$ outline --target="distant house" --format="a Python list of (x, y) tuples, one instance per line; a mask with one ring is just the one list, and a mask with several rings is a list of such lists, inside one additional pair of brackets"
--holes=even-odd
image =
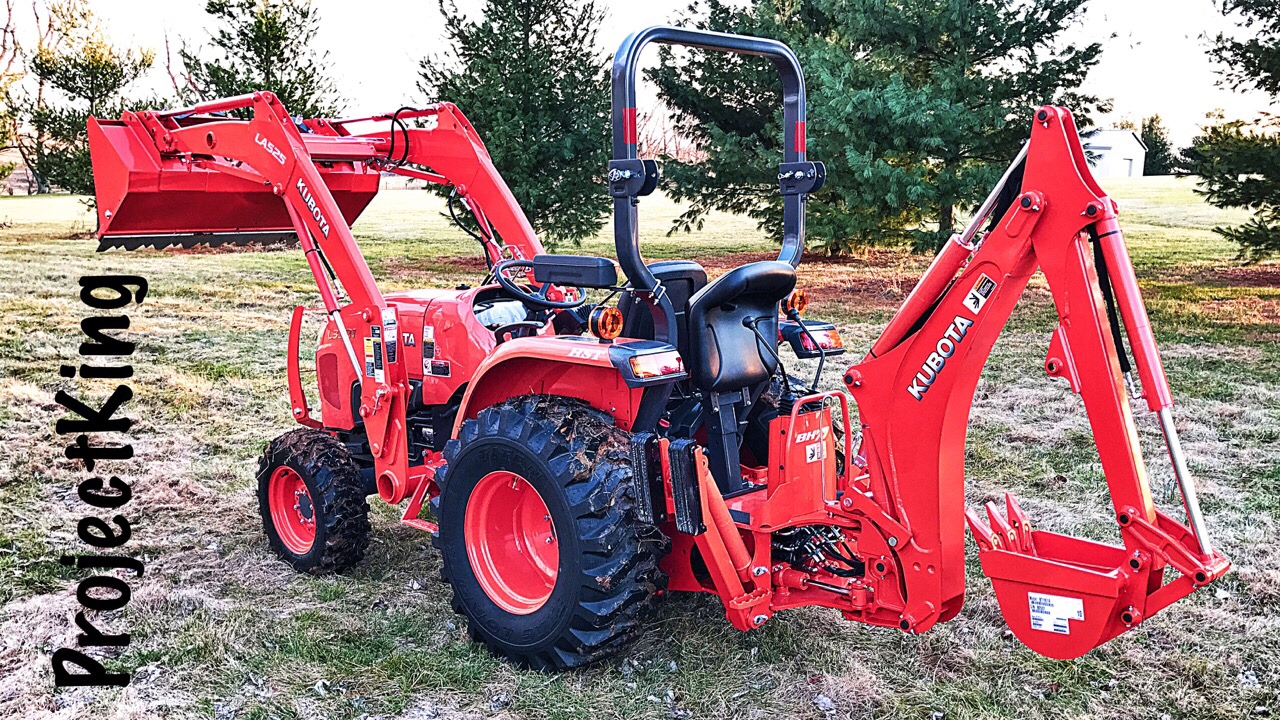
[(1137, 132), (1127, 129), (1103, 129), (1096, 132), (1084, 140), (1085, 147), (1093, 156), (1092, 171), (1095, 176), (1101, 178), (1128, 177), (1139, 177), (1144, 175), (1144, 166), (1147, 149)]

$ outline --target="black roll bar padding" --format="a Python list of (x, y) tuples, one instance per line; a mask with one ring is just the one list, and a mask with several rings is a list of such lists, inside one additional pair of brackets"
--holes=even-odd
[[(784, 165), (805, 162), (805, 135), (806, 105), (803, 73), (795, 53), (784, 43), (771, 39), (665, 26), (655, 26), (631, 34), (623, 41), (614, 57), (612, 78), (613, 162), (636, 160), (636, 96), (637, 74), (641, 52), (650, 43), (685, 46), (739, 54), (762, 56), (772, 60), (780, 75), (783, 93)], [(655, 339), (670, 343), (674, 325), (674, 309), (656, 279), (644, 263), (639, 248), (636, 195), (614, 195), (615, 246), (618, 260), (634, 291), (645, 297), (653, 308)], [(784, 230), (779, 260), (798, 267), (804, 248), (804, 194), (784, 194)]]

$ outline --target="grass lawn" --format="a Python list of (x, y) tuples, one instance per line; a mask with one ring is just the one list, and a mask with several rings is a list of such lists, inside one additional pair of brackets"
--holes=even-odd
[[(1236, 564), (1227, 577), (1076, 662), (1050, 661), (1030, 652), (1009, 635), (970, 547), (970, 598), (961, 616), (919, 637), (844, 622), (834, 610), (785, 611), (755, 633), (737, 633), (710, 596), (670, 596), (643, 639), (624, 655), (581, 672), (552, 676), (516, 670), (469, 642), (438, 577), (439, 560), (426, 535), (398, 524), (399, 509), (373, 503), (374, 538), (366, 561), (347, 576), (320, 578), (297, 575), (267, 552), (252, 488), (257, 456), (266, 441), (293, 426), (286, 401), (284, 348), (290, 306), (317, 302), (301, 252), (94, 252), (95, 241), (67, 238), (92, 226), (77, 198), (0, 198), (0, 522), (0, 716), (27, 718), (445, 718), (493, 716), (511, 718), (1237, 718), (1280, 712), (1280, 264), (1240, 267), (1212, 227), (1244, 218), (1203, 205), (1186, 180), (1152, 178), (1104, 183), (1122, 203), (1122, 220), (1179, 405), (1177, 418), (1215, 540)], [(133, 671), (134, 684), (122, 690), (71, 689), (52, 694), (49, 652), (75, 643), (75, 574), (57, 562), (61, 554), (84, 552), (74, 525), (85, 509), (74, 493), (82, 473), (62, 456), (55, 391), (104, 389), (58, 377), (59, 364), (78, 361), (81, 274), (140, 273), (152, 284), (144, 306), (131, 310), (135, 397), (127, 406), (136, 454), (123, 475), (134, 481), (132, 553), (147, 563), (129, 606), (104, 623), (133, 633), (133, 644), (108, 655), (110, 667)], [(1054, 316), (1043, 280), (1035, 281), (994, 352), (977, 393), (968, 446), (968, 497), (972, 504), (1014, 490), (1039, 526), (1110, 540), (1116, 536), (1102, 476), (1078, 398), (1041, 368)], [(383, 290), (475, 282), (477, 247), (443, 220), (441, 204), (423, 192), (384, 192), (355, 229)], [(835, 262), (807, 261), (800, 279), (815, 301), (808, 315), (835, 319), (854, 353), (864, 353), (928, 260), (879, 249)], [(643, 246), (651, 257), (691, 257), (717, 271), (775, 251), (748, 219), (717, 215), (695, 238), (663, 236), (678, 207), (657, 198), (642, 204)], [(1137, 420), (1156, 485), (1170, 479), (1154, 418), (1142, 411)], [(580, 252), (613, 255), (604, 233)]]

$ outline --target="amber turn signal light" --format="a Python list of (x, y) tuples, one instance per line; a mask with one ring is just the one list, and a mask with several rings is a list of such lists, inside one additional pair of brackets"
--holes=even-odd
[(603, 341), (611, 341), (619, 336), (623, 327), (623, 315), (617, 307), (595, 307), (588, 317), (588, 328), (590, 333)]
[(803, 315), (808, 307), (809, 299), (806, 291), (802, 289), (795, 289), (783, 300), (782, 311), (789, 317), (793, 311), (798, 315)]

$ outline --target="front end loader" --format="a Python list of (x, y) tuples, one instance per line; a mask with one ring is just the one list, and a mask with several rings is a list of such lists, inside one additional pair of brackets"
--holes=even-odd
[[(957, 615), (964, 601), (966, 521), (1009, 627), (1030, 649), (1053, 658), (1077, 658), (1224, 574), (1230, 563), (1210, 542), (1171, 413), (1172, 397), (1111, 198), (1092, 179), (1073, 118), (1063, 107), (1036, 110), (1029, 139), (966, 229), (949, 240), (866, 355), (842, 372), (843, 391), (817, 390), (826, 362), (846, 351), (836, 326), (803, 317), (806, 299), (794, 273), (803, 256), (805, 202), (825, 181), (825, 167), (807, 158), (804, 77), (792, 50), (767, 39), (656, 26), (632, 35), (619, 47), (613, 66), (613, 156), (606, 176), (614, 204), (615, 259), (546, 253), (469, 122), (449, 103), (350, 120), (293, 119), (270, 92), (89, 123), (102, 249), (297, 239), (317, 285), (326, 325), (315, 353), (316, 387), (304, 387), (300, 366), (302, 307), (293, 312), (287, 350), (291, 412), (301, 426), (268, 443), (258, 469), (260, 509), (269, 545), (300, 572), (339, 572), (360, 561), (368, 541), (367, 495), (404, 506), (403, 523), (432, 533), (454, 601), (475, 639), (518, 663), (542, 669), (572, 668), (614, 653), (639, 634), (661, 595), (678, 590), (716, 595), (734, 627), (751, 631), (788, 608), (835, 607), (847, 619), (917, 634)], [(713, 279), (693, 260), (645, 261), (639, 247), (638, 207), (659, 183), (658, 163), (637, 156), (635, 81), (642, 50), (655, 42), (771, 59), (782, 81), (784, 152), (778, 175), (785, 216), (778, 259), (741, 265)], [(964, 446), (974, 390), (993, 344), (1035, 272), (1045, 276), (1058, 314), (1043, 367), (1082, 397), (1115, 510), (1120, 542), (1104, 543), (1036, 529), (1012, 496), (980, 513), (964, 504)], [(451, 187), (450, 211), (464, 210), (490, 270), (477, 287), (381, 294), (349, 228), (373, 196), (384, 172)], [(1184, 502), (1184, 519), (1163, 513), (1152, 500), (1130, 400), (1140, 398), (1157, 418)], [(783, 348), (819, 361), (817, 377), (806, 381), (785, 372)]]

